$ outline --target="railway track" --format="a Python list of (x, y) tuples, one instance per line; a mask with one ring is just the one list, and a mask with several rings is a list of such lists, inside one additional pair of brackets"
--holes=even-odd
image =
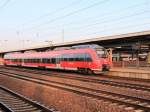
[(107, 80), (118, 81), (122, 80), (123, 81), (128, 80), (128, 82), (132, 81), (130, 82), (134, 81), (138, 83), (140, 82), (141, 83), (149, 83), (150, 81), (149, 79), (143, 79), (135, 78), (123, 77), (106, 75), (100, 74), (102, 75), (97, 74), (99, 75), (94, 74), (96, 75), (84, 75), (80, 73), (78, 73), (74, 71), (69, 71), (59, 70), (61, 71), (53, 69), (50, 71), (49, 69), (37, 68), (24, 67), (20, 67), (16, 66), (18, 67), (12, 66), (1, 66), (1, 68), (7, 69), (20, 71), (21, 69), (21, 71), (32, 72), (39, 73), (43, 73), (43, 70), (45, 75), (45, 73), (50, 75), (51, 74), (58, 75), (62, 74), (60, 75), (68, 75), (66, 76), (70, 75), (70, 72), (72, 76), (78, 76), (84, 78), (84, 77), (93, 78), (98, 78)]
[(6, 105), (1, 102), (0, 103), (0, 112), (11, 112), (11, 111)]
[(46, 107), (38, 103), (27, 98), (12, 91), (8, 89), (1, 86), (0, 87), (0, 112), (57, 112), (53, 109), (49, 109)]
[(69, 84), (57, 82), (44, 79), (40, 78), (34, 78), (30, 76), (27, 76), (15, 73), (10, 73), (3, 71), (4, 72), (0, 72), (0, 75), (2, 75), (18, 79), (28, 81), (39, 84), (43, 85), (60, 89), (71, 92), (84, 96), (85, 96), (99, 100), (107, 101), (112, 104), (117, 104), (118, 106), (122, 106), (123, 108), (127, 110), (130, 109), (134, 110), (138, 112), (149, 112), (150, 108), (150, 100), (148, 99), (136, 98), (138, 97), (124, 95), (115, 93), (113, 93), (105, 91), (93, 89), (91, 88), (83, 87), (76, 85)]
[(132, 89), (145, 91), (150, 92), (150, 86), (148, 85), (140, 84), (140, 81), (139, 84), (135, 84), (131, 83), (124, 81), (126, 82), (117, 81), (120, 79), (115, 80), (111, 80), (111, 78), (98, 78), (98, 79), (90, 77), (78, 76), (66, 74), (57, 73), (53, 73), (52, 71), (52, 73), (45, 71), (47, 72), (43, 71), (45, 72), (39, 70), (23, 69), (23, 70), (15, 68), (12, 68), (16, 71), (19, 71), (24, 72), (31, 73), (39, 75), (43, 75), (53, 77), (63, 78), (67, 79), (76, 80), (87, 82), (90, 82), (95, 83), (108, 85), (116, 87), (116, 86), (125, 88), (129, 88)]

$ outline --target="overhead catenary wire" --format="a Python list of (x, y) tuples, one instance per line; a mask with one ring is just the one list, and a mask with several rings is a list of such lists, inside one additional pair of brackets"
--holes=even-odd
[[(76, 26), (84, 26), (82, 25), (83, 21), (91, 20), (93, 17), (88, 17), (90, 18), (83, 19), (82, 21), (76, 22), (70, 22), (66, 24), (64, 24), (57, 26), (49, 26), (45, 28), (44, 27), (44, 32), (47, 28), (48, 30), (51, 29), (58, 29), (58, 27), (60, 27), (64, 25), (66, 26), (64, 27), (70, 27), (70, 23), (71, 25), (71, 29), (72, 27), (73, 26), (73, 28), (76, 28)], [(117, 13), (123, 13), (121, 12), (129, 10), (133, 8), (138, 8), (140, 5), (140, 7), (146, 4), (144, 3), (146, 2), (143, 3), (132, 5), (120, 10), (120, 9), (115, 10), (115, 13), (119, 14)], [(94, 17), (99, 21), (97, 22), (101, 22), (99, 20), (102, 18), (104, 22), (105, 20), (106, 19), (110, 16), (115, 14), (112, 14), (112, 12), (105, 12), (102, 17), (101, 15), (99, 19), (98, 17), (100, 16)], [(29, 30), (24, 30), (25, 33), (27, 31), (27, 32), (31, 32), (35, 29), (31, 29)], [(40, 29), (40, 31), (42, 30), (40, 28), (42, 27), (37, 27), (36, 29)], [(77, 24), (74, 23), (80, 23), (82, 24)], [(94, 18), (94, 23), (96, 21)], [(92, 24), (94, 24), (93, 22)], [(74, 24), (75, 24), (74, 26), (73, 24)]]
[[(96, 23), (92, 23), (92, 25), (91, 24), (88, 27), (94, 26), (102, 23), (101, 22), (98, 23), (96, 22)], [(124, 18), (122, 18), (120, 19), (120, 18), (117, 19), (120, 21), (121, 20), (124, 19)], [(138, 15), (140, 15), (140, 14), (137, 14), (137, 13), (140, 13), (138, 12), (135, 14), (136, 17), (136, 14)], [(105, 24), (107, 21), (104, 22)], [(128, 18), (129, 16), (125, 18)], [(122, 10), (120, 10), (121, 12)], [(114, 19), (113, 21), (115, 21)], [(86, 27), (85, 25), (84, 27)], [(143, 14), (141, 13), (141, 14)], [(132, 16), (131, 16), (132, 17)], [(91, 25), (91, 26), (90, 26)]]
[(30, 20), (26, 22), (19, 26), (24, 26), (34, 23), (34, 22), (39, 21), (44, 18), (47, 17), (51, 16), (66, 9), (70, 7), (74, 7), (73, 6), (77, 5), (83, 1), (84, 0), (76, 0), (72, 2), (67, 5), (54, 10), (54, 11), (49, 12), (38, 17)]
[[(128, 27), (128, 29), (131, 28), (140, 28), (142, 26), (149, 26), (150, 25), (150, 21), (148, 22), (147, 22), (139, 24), (135, 24), (123, 26), (117, 27), (105, 28), (104, 30), (100, 30), (95, 32), (89, 33), (85, 33), (85, 34), (81, 36), (80, 37), (80, 34), (78, 38), (85, 37), (88, 35), (88, 36), (98, 34), (102, 34), (102, 32), (112, 31), (111, 32), (114, 30), (116, 31), (116, 29), (118, 33), (119, 31), (118, 30), (122, 31), (120, 30), (126, 30)], [(113, 35), (115, 34), (110, 34)], [(95, 36), (94, 35), (94, 37), (95, 37)]]
[(26, 28), (27, 29), (32, 29), (46, 25), (52, 23), (56, 21), (61, 20), (65, 18), (73, 15), (78, 13), (82, 13), (81, 12), (86, 10), (97, 6), (105, 3), (109, 1), (110, 0), (104, 0), (97, 2), (82, 8), (76, 10), (68, 13), (64, 15), (60, 16), (57, 17), (46, 22), (42, 23), (38, 25), (32, 26), (34, 27)]
[[(140, 4), (142, 3), (138, 4), (136, 4), (125, 8), (120, 10), (121, 9), (119, 9), (115, 11), (114, 12), (113, 14), (111, 10), (111, 12), (107, 12), (101, 15), (104, 15), (99, 17), (101, 18), (98, 18), (99, 16), (94, 17), (97, 19), (94, 19), (94, 21), (98, 20), (98, 21), (102, 18), (105, 22), (105, 18), (106, 19), (110, 16), (114, 15), (114, 13), (119, 14), (117, 13), (123, 13), (123, 11), (126, 11), (133, 8), (138, 8), (139, 6), (142, 7), (140, 6), (145, 5), (145, 1), (144, 3)], [(87, 20), (91, 20), (93, 17), (89, 17), (91, 18), (87, 18), (82, 21), (82, 22)], [(69, 25), (74, 23), (75, 22), (71, 22), (64, 25)], [(120, 11), (121, 11), (122, 12), (120, 12)], [(80, 25), (81, 25), (81, 24), (80, 23)]]
[[(107, 27), (104, 25), (105, 28), (101, 30), (94, 32), (90, 33), (84, 33), (84, 31), (81, 32), (85, 35), (83, 36), (82, 37), (85, 37), (90, 35), (99, 34), (97, 33), (101, 34), (105, 32), (116, 30), (117, 30), (118, 33), (119, 31), (126, 28), (127, 29), (134, 27), (132, 28), (134, 28), (142, 26), (146, 26), (150, 25), (150, 21), (147, 22), (139, 24), (130, 24), (125, 26), (121, 26), (119, 27), (114, 25), (113, 27)], [(75, 37), (76, 37), (80, 38), (81, 36), (79, 36), (83, 34), (79, 34), (77, 33), (79, 32), (75, 33)], [(118, 20), (117, 23), (119, 23)], [(68, 33), (65, 34), (68, 35)], [(85, 31), (87, 32), (87, 30)], [(120, 22), (121, 22), (121, 21), (120, 20)], [(102, 26), (101, 25), (101, 27), (102, 27)], [(77, 34), (77, 35), (76, 36), (76, 34)], [(42, 35), (41, 36), (42, 38)]]
[[(114, 30), (114, 29), (118, 31), (116, 32), (120, 32), (120, 30), (128, 29), (132, 27), (137, 28), (135, 27), (140, 27), (140, 25), (142, 26), (146, 26), (150, 25), (150, 22), (146, 22), (148, 23), (141, 23), (143, 24), (137, 25), (139, 24), (135, 25), (129, 25), (118, 27), (117, 28), (114, 24), (114, 27), (109, 27), (107, 28), (104, 24), (105, 29), (95, 32), (91, 33), (86, 33), (87, 31), (86, 32), (82, 31), (82, 32), (84, 35), (85, 36), (80, 36), (83, 34), (78, 34), (78, 32), (73, 34), (74, 35), (76, 36), (74, 37), (82, 38), (80, 37), (84, 38), (82, 37), (87, 37), (91, 35), (98, 34), (102, 35), (104, 32), (109, 32)], [(57, 33), (52, 35), (51, 34), (51, 33), (44, 35), (40, 35), (40, 37), (38, 38), (47, 37), (58, 37), (59, 34), (60, 36), (60, 32)], [(64, 33), (66, 34), (66, 37), (69, 37), (67, 36), (71, 37), (73, 36), (67, 33), (69, 32)]]
[[(92, 22), (94, 23), (88, 23), (88, 22), (84, 24), (80, 23), (82, 24), (77, 24), (79, 25), (81, 25), (76, 27), (76, 26), (74, 27), (78, 29), (85, 28), (92, 28), (92, 27), (97, 25), (98, 27), (99, 24), (103, 24), (108, 23), (109, 26), (109, 22), (121, 21), (125, 19), (130, 17), (131, 19), (134, 15), (134, 17), (139, 15), (144, 14), (141, 12), (142, 13), (138, 12), (137, 13), (133, 15), (132, 16), (128, 15), (127, 16), (123, 18), (124, 17), (118, 18), (116, 18), (112, 19), (112, 18), (109, 20), (105, 20), (105, 17), (104, 20), (94, 21)], [(9, 2), (7, 2), (11, 0), (6, 0), (6, 1), (5, 3), (5, 5), (3, 1), (3, 4), (0, 4), (0, 8), (1, 6), (3, 10), (3, 8), (8, 8), (5, 6), (7, 6)], [(70, 28), (71, 25), (71, 29), (72, 28), (71, 24), (69, 27), (69, 23), (70, 24), (69, 22), (68, 26), (67, 26), (64, 28), (68, 27)], [(43, 19), (42, 15), (41, 18), (37, 18), (37, 21), (41, 19), (42, 17)], [(108, 29), (107, 28), (104, 30), (102, 31), (107, 31)], [(121, 13), (123, 9), (120, 9), (120, 11)], [(102, 32), (96, 32), (100, 34)], [(134, 10), (131, 10), (131, 14), (133, 11)], [(47, 17), (45, 14), (44, 17)], [(66, 33), (67, 36), (67, 31), (65, 31)], [(107, 13), (108, 15), (109, 17), (109, 13)], [(82, 33), (86, 33), (88, 32), (84, 32)], [(138, 13), (139, 13), (141, 14), (136, 14)], [(40, 31), (39, 34), (41, 34)], [(41, 37), (43, 36), (41, 35), (40, 35)], [(112, 14), (115, 12), (111, 13)], [(144, 23), (144, 18), (143, 21)], [(128, 26), (131, 27), (133, 26)], [(76, 32), (79, 33), (81, 32)], [(5, 0), (2, 0), (4, 1), (5, 1)], [(140, 6), (139, 4), (138, 6)], [(149, 8), (148, 6), (147, 8)], [(76, 12), (75, 14), (77, 14)], [(115, 25), (114, 27), (116, 27)], [(128, 28), (127, 26), (126, 28)], [(114, 29), (113, 27), (112, 29)], [(145, 14), (145, 11), (144, 13)], [(103, 16), (102, 17), (103, 19)], [(61, 28), (60, 29), (61, 31)]]
[[(89, 37), (85, 39), (87, 39), (93, 37), (93, 38), (97, 38), (96, 34), (100, 36), (104, 35), (103, 34), (102, 32), (111, 31), (111, 33), (114, 29), (116, 30), (120, 29), (118, 30), (121, 30), (119, 31), (117, 31), (117, 35), (121, 34), (123, 33), (120, 32), (122, 30), (126, 30), (128, 28), (139, 28), (143, 26), (149, 26), (150, 24), (150, 22), (146, 22), (141, 24), (138, 24), (134, 25), (136, 24), (132, 25), (134, 24), (130, 25), (123, 26), (117, 27), (115, 28), (115, 27), (102, 30), (100, 30), (96, 32), (88, 33), (84, 33), (83, 35), (79, 34), (81, 35), (76, 35), (73, 37), (77, 37), (82, 40), (86, 37)], [(111, 34), (113, 33), (109, 34), (108, 33), (105, 35), (104, 36), (112, 35), (116, 35), (115, 33)], [(49, 37), (53, 37), (51, 35), (47, 35)], [(42, 37), (44, 36), (39, 36)], [(66, 41), (68, 41), (67, 39)]]
[[(134, 17), (148, 13), (150, 13), (150, 11), (144, 10), (144, 11), (133, 13), (129, 15), (115, 18), (107, 20), (99, 21), (95, 23), (89, 24), (83, 26), (79, 26), (72, 29), (77, 29), (78, 31), (81, 30), (89, 28), (93, 28), (92, 27), (100, 24), (103, 25), (102, 24), (106, 24), (107, 22), (107, 24), (112, 22), (113, 23), (117, 23), (115, 22), (119, 23), (124, 20), (127, 19), (133, 19), (130, 17)], [(105, 28), (105, 25), (102, 26), (104, 26)]]
[(130, 18), (133, 17), (141, 15), (147, 13), (149, 13), (150, 11), (144, 10), (144, 11), (133, 13), (129, 15), (116, 18), (115, 18), (108, 20), (99, 21), (95, 23), (88, 24), (81, 26), (73, 28), (75, 29), (84, 28), (91, 27), (96, 25), (108, 23), (114, 21), (123, 21), (121, 20), (126, 19), (130, 17)]

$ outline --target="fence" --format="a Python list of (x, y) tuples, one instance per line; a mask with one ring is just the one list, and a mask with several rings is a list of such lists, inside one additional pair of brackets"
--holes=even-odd
[(134, 61), (114, 61), (113, 63), (113, 67), (147, 67), (148, 65), (147, 61), (138, 61), (140, 62)]

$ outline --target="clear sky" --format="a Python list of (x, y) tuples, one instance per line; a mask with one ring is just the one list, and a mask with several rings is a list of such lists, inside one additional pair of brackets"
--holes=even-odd
[(139, 31), (150, 30), (150, 0), (0, 0), (0, 51), (5, 50), (27, 48), (32, 46), (45, 45), (50, 44), (45, 41), (53, 41), (53, 43), (59, 43), (63, 42), (63, 36), (65, 42), (85, 39), (111, 35), (126, 33)]

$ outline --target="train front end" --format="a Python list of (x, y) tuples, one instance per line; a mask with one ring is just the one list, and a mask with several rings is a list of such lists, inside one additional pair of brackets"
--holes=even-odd
[(107, 49), (105, 49), (101, 47), (97, 47), (99, 48), (95, 48), (96, 56), (95, 64), (96, 66), (95, 65), (96, 69), (94, 71), (95, 74), (103, 73), (110, 70), (111, 66), (111, 62), (108, 54), (106, 50)]

